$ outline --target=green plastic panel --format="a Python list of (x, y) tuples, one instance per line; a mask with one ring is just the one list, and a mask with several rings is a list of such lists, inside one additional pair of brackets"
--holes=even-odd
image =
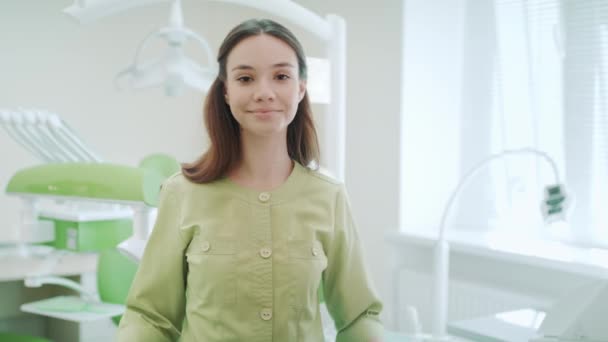
[(40, 220), (49, 220), (54, 222), (55, 230), (55, 240), (46, 244), (55, 248), (81, 252), (94, 252), (116, 247), (121, 242), (132, 236), (132, 219), (117, 219), (94, 221), (86, 221), (78, 222), (47, 218), (41, 215)]
[[(125, 304), (129, 290), (137, 269), (137, 264), (132, 260), (115, 249), (109, 249), (100, 253), (97, 269), (97, 282), (100, 298), (103, 302), (117, 304)], [(119, 323), (121, 316), (117, 316), (112, 318), (115, 323)]]
[(17, 334), (12, 333), (0, 332), (0, 342), (52, 342), (52, 341), (44, 338), (32, 336)]
[(159, 173), (163, 178), (167, 178), (181, 170), (181, 165), (172, 157), (168, 155), (162, 154), (153, 154), (147, 156), (139, 162), (139, 167), (151, 170)]
[(142, 168), (104, 163), (62, 163), (60, 164), (46, 164), (20, 170), (9, 180), (6, 190), (6, 193), (21, 194), (44, 195), (62, 197), (73, 197), (141, 202), (151, 206), (157, 206), (160, 187), (165, 178), (161, 173), (148, 168)]

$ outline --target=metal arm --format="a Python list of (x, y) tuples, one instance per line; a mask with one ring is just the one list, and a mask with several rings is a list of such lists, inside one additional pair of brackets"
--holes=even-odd
[(432, 304), (432, 333), (434, 340), (440, 341), (449, 339), (446, 334), (448, 303), (449, 258), (450, 250), (449, 244), (445, 236), (447, 218), (455, 200), (461, 191), (478, 172), (492, 161), (511, 155), (530, 154), (539, 156), (548, 162), (552, 169), (556, 184), (560, 183), (557, 165), (553, 159), (547, 154), (541, 151), (531, 148), (520, 148), (522, 149), (507, 150), (489, 156), (481, 161), (462, 177), (458, 184), (451, 194), (443, 212), (439, 228), (439, 234), (437, 243), (436, 243), (433, 256), (434, 260), (434, 267), (433, 271), (434, 275)]

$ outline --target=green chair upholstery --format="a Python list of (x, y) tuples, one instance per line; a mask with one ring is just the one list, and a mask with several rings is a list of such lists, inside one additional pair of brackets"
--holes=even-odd
[[(116, 249), (109, 249), (100, 252), (97, 268), (97, 285), (99, 294), (101, 301), (116, 304), (125, 304), (130, 287), (138, 267), (136, 263), (121, 253)], [(178, 172), (181, 168), (180, 164), (173, 157), (159, 153), (149, 155), (141, 160), (138, 167), (156, 172), (161, 178), (166, 178)], [(121, 316), (116, 316), (112, 318), (116, 325), (120, 322)]]
[[(125, 304), (130, 287), (136, 273), (138, 265), (126, 256), (121, 253), (115, 248), (100, 250), (97, 268), (97, 285), (100, 298), (103, 302), (115, 304)], [(140, 161), (139, 168), (149, 170), (155, 174), (155, 178), (164, 179), (178, 172), (181, 168), (180, 164), (170, 156), (162, 154), (153, 154), (146, 157)], [(44, 338), (14, 333), (0, 332), (0, 342), (54, 342)], [(116, 325), (120, 322), (121, 316), (116, 316), (111, 318)], [(108, 166), (108, 168), (118, 168), (121, 166)], [(67, 167), (63, 164), (55, 167)], [(46, 165), (46, 167), (53, 167), (54, 165)], [(159, 189), (154, 189), (155, 195)], [(99, 166), (96, 164), (88, 167)], [(126, 172), (124, 169), (118, 171)]]
[(168, 155), (162, 154), (152, 154), (147, 156), (141, 160), (138, 166), (141, 168), (148, 169), (152, 170), (160, 174), (163, 178), (167, 178), (181, 170), (181, 166), (177, 160), (172, 157)]
[[(129, 290), (137, 269), (137, 264), (114, 248), (100, 252), (97, 270), (97, 285), (100, 298), (102, 302), (117, 304), (125, 304)], [(120, 322), (121, 316), (116, 316), (111, 319), (117, 324)]]
[(52, 342), (52, 341), (44, 338), (33, 336), (23, 335), (14, 333), (0, 332), (0, 342)]

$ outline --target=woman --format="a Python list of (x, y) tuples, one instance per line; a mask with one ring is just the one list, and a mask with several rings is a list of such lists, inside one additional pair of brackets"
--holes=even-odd
[(354, 342), (380, 340), (383, 329), (378, 316), (383, 306), (374, 292), (365, 268), (358, 236), (353, 223), (344, 186), (314, 170), (318, 160), (317, 138), (306, 90), (306, 64), (302, 48), (292, 33), (282, 26), (270, 20), (249, 20), (234, 28), (221, 45), (218, 58), (219, 74), (207, 96), (204, 112), (210, 143), (209, 149), (198, 161), (183, 166), (182, 172), (169, 178), (163, 186), (157, 220), (127, 300), (127, 309), (118, 328), (119, 341), (250, 341), (324, 341), (319, 308), (318, 289), (321, 284), (326, 304), (338, 330), (337, 341)]

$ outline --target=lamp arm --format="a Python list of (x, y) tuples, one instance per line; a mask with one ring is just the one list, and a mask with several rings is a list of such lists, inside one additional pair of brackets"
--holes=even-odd
[(63, 10), (63, 12), (76, 18), (81, 24), (87, 24), (108, 16), (124, 11), (141, 6), (164, 2), (169, 2), (169, 0), (133, 0), (129, 1), (119, 0), (93, 1), (79, 0), (75, 0), (73, 4)]
[(523, 148), (519, 149), (505, 150), (499, 153), (493, 154), (485, 158), (477, 164), (465, 174), (456, 187), (452, 192), (443, 212), (442, 217), (440, 222), (439, 239), (445, 239), (445, 225), (453, 203), (460, 192), (468, 182), (471, 179), (484, 167), (492, 161), (506, 156), (520, 154), (532, 154), (541, 157), (549, 163), (555, 178), (555, 183), (559, 185), (560, 181), (559, 174), (557, 166), (554, 160), (547, 154), (541, 151), (531, 148)]
[[(238, 0), (210, 0), (213, 1), (227, 3), (232, 3), (264, 11), (284, 18), (303, 28), (326, 41), (330, 38), (331, 34), (329, 25), (317, 14), (290, 0), (270, 0), (260, 1)], [(83, 1), (75, 0), (73, 4), (63, 10), (63, 12), (74, 17), (82, 23), (90, 23), (105, 17), (124, 11), (130, 10), (137, 7), (145, 6), (163, 2), (168, 2), (171, 0), (133, 0), (129, 1), (119, 0), (93, 1)]]
[(291, 0), (269, 0), (261, 1), (239, 0), (210, 0), (212, 1), (237, 4), (266, 12), (283, 18), (303, 28), (323, 40), (328, 41), (331, 37), (332, 33), (331, 28), (327, 21), (312, 11)]
[(549, 155), (541, 151), (531, 148), (523, 148), (519, 149), (507, 150), (489, 156), (481, 161), (465, 174), (451, 194), (443, 212), (439, 229), (439, 236), (434, 248), (433, 257), (433, 275), (434, 279), (433, 283), (432, 312), (432, 334), (435, 341), (445, 341), (449, 339), (446, 333), (447, 329), (448, 293), (449, 267), (449, 262), (450, 246), (445, 236), (446, 222), (452, 206), (456, 198), (465, 185), (484, 167), (492, 161), (506, 156), (518, 154), (532, 154), (541, 157), (549, 163), (552, 169), (555, 179), (557, 185), (560, 182), (558, 170), (556, 163)]

